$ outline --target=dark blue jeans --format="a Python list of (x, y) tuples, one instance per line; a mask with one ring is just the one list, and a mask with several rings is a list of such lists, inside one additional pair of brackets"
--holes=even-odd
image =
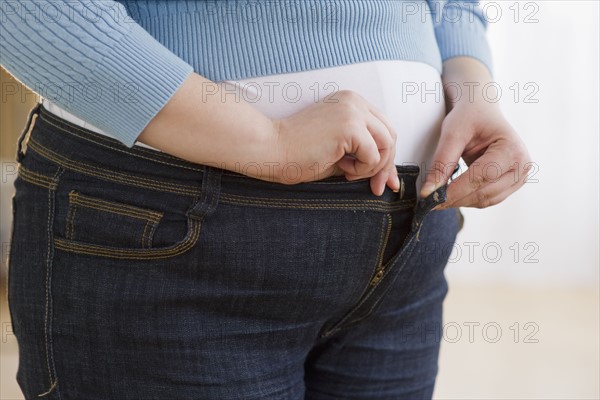
[(387, 188), (381, 198), (372, 194), (367, 179), (349, 182), (342, 176), (294, 185), (271, 183), (210, 166), (196, 164), (143, 147), (128, 148), (119, 142), (71, 124), (38, 105), (31, 113), (35, 119), (30, 133), (19, 139), (19, 174), (15, 183), (14, 218), (9, 264), (8, 297), (14, 332), (19, 344), (18, 382), (27, 398), (70, 399), (416, 399), (432, 397), (441, 335), (442, 303), (448, 288), (443, 273), (460, 223), (455, 210), (430, 211), (445, 200), (445, 187), (418, 202), (415, 187), (420, 169), (413, 166), (396, 166), (404, 188), (399, 194)]

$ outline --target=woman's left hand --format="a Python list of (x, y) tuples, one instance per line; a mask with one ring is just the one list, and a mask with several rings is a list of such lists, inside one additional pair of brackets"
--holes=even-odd
[[(420, 193), (422, 198), (445, 184), (453, 173), (461, 156), (470, 168), (450, 184), (447, 190), (447, 201), (436, 208), (465, 207), (485, 208), (499, 203), (524, 185), (527, 179), (527, 173), (533, 165), (525, 144), (506, 120), (497, 103), (491, 103), (482, 96), (477, 96), (477, 86), (474, 93), (454, 99), (450, 104), (452, 108), (442, 123), (441, 136), (434, 157), (433, 165), (428, 168), (429, 172)], [(468, 82), (472, 84), (475, 79), (483, 84), (478, 86), (480, 91), (484, 83), (491, 80), (487, 69), (479, 62), (473, 59), (461, 57), (447, 61), (444, 65), (444, 82), (463, 83)]]

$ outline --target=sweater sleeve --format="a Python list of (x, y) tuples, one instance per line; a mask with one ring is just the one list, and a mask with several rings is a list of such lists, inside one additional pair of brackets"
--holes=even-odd
[(460, 56), (472, 57), (480, 61), (492, 72), (492, 61), (491, 52), (486, 37), (488, 22), (483, 11), (478, 4), (479, 0), (427, 0), (432, 14), (437, 42), (443, 61)]
[(132, 147), (140, 133), (173, 95), (193, 70), (191, 66), (169, 50), (131, 19), (123, 5), (114, 1), (35, 0), (37, 1), (2, 1), (0, 36), (0, 64), (24, 84), (43, 97), (47, 98), (78, 117), (114, 136), (128, 147)]

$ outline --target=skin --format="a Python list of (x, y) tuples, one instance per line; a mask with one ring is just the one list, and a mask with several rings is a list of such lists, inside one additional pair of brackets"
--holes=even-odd
[[(396, 192), (400, 187), (394, 162), (397, 136), (386, 117), (357, 93), (349, 91), (339, 91), (287, 118), (272, 120), (241, 99), (222, 95), (220, 86), (193, 72), (178, 90), (138, 137), (139, 141), (186, 160), (239, 172), (258, 179), (286, 184), (315, 181), (334, 175), (343, 175), (349, 180), (369, 178), (372, 192), (379, 197), (387, 186)], [(424, 197), (446, 182), (452, 173), (452, 168), (443, 168), (457, 162), (461, 155), (467, 164), (493, 162), (500, 164), (503, 175), (500, 179), (483, 172), (462, 175), (448, 188), (448, 200), (442, 207), (486, 207), (501, 201), (521, 186), (526, 179), (514, 180), (515, 162), (522, 168), (530, 159), (523, 143), (503, 117), (498, 106), (477, 95), (470, 99), (466, 96), (448, 101), (449, 112), (443, 123), (441, 137), (435, 157), (435, 166), (428, 175), (420, 194)], [(480, 82), (482, 86), (491, 79), (486, 67), (477, 60), (466, 57), (456, 57), (445, 62), (442, 76), (444, 83)]]
[[(492, 81), (489, 71), (481, 62), (469, 57), (458, 57), (447, 60), (444, 64), (442, 79), (447, 91), (446, 96), (449, 111), (442, 124), (441, 135), (434, 157), (434, 163), (419, 194), (424, 197), (448, 181), (461, 156), (469, 167), (468, 172), (462, 174), (448, 186), (446, 202), (435, 208), (468, 207), (485, 208), (499, 203), (524, 185), (527, 179), (527, 174), (532, 165), (530, 156), (523, 142), (503, 116), (498, 103), (493, 103), (485, 99), (483, 88), (485, 84)], [(468, 85), (475, 82), (480, 84), (473, 92), (473, 96), (468, 96)], [(463, 90), (463, 96), (457, 96), (455, 88), (458, 83)]]
[[(165, 152), (193, 162), (210, 165), (242, 173), (259, 179), (287, 184), (293, 184), (318, 180), (334, 175), (344, 175), (349, 179), (370, 178), (371, 187), (374, 194), (381, 195), (387, 185), (396, 192), (400, 186), (394, 163), (396, 135), (390, 124), (377, 109), (356, 93), (349, 91), (339, 91), (287, 118), (271, 120), (243, 100), (222, 95), (220, 86), (193, 72), (140, 135), (137, 140)], [(261, 169), (243, 167), (258, 164)]]

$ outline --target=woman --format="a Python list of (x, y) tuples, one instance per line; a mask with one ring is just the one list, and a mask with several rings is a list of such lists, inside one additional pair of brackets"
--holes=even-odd
[[(372, 399), (431, 398), (436, 374), (443, 301), (447, 288), (443, 273), (459, 224), (457, 206), (484, 207), (496, 204), (523, 185), (528, 159), (526, 148), (495, 106), (474, 88), (490, 81), (490, 56), (484, 36), (485, 18), (471, 2), (399, 1), (187, 1), (7, 2), (4, 7), (0, 63), (43, 97), (20, 138), (9, 277), (9, 305), (20, 352), (17, 380), (27, 398), (146, 399)], [(461, 156), (472, 168), (447, 186)], [(488, 163), (499, 166), (492, 177), (485, 174)]]

